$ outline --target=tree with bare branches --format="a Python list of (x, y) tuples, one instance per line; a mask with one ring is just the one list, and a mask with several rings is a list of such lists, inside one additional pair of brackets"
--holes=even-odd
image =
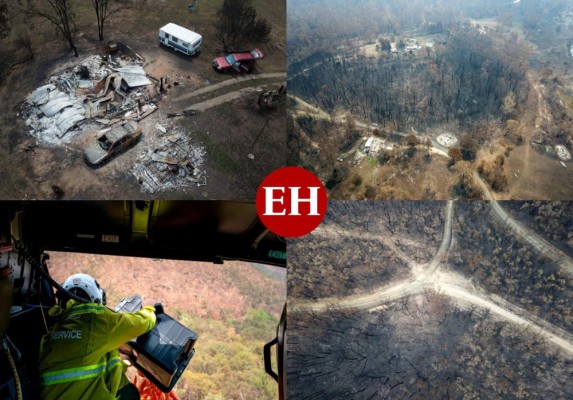
[(217, 13), (219, 19), (216, 25), (217, 31), (217, 37), (226, 51), (238, 48), (247, 44), (264, 43), (270, 40), (271, 25), (264, 18), (257, 18), (257, 13), (250, 0), (225, 0)]
[(7, 36), (10, 31), (10, 18), (8, 10), (8, 7), (5, 1), (6, 0), (0, 0), (0, 38)]
[(122, 10), (134, 7), (134, 2), (131, 0), (90, 0), (96, 14), (98, 27), (98, 36), (100, 41), (104, 41), (104, 28), (106, 20), (112, 15)]
[(77, 49), (74, 40), (75, 25), (73, 21), (74, 15), (70, 0), (47, 0), (39, 2), (28, 0), (25, 11), (30, 16), (36, 16), (48, 20), (62, 35), (67, 42), (71, 50), (73, 50), (76, 57), (78, 56)]

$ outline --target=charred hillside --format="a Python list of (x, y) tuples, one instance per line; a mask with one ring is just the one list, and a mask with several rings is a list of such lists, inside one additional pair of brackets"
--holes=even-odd
[[(529, 91), (529, 86), (526, 75), (528, 50), (524, 44), (492, 31), (485, 32), (469, 24), (461, 24), (440, 35), (440, 41), (431, 47), (401, 51), (379, 48), (377, 57), (369, 57), (353, 49), (341, 54), (323, 55), (319, 61), (314, 61), (314, 67), (307, 67), (298, 73), (293, 70), (295, 76), (290, 83), (290, 90), (303, 98), (316, 100), (320, 107), (331, 113), (339, 109), (345, 109), (358, 119), (370, 120), (404, 131), (411, 125), (422, 127), (454, 122), (465, 129), (475, 127), (475, 122), (502, 118), (520, 113), (519, 104), (525, 104)], [(405, 39), (395, 39), (398, 43), (406, 48)]]

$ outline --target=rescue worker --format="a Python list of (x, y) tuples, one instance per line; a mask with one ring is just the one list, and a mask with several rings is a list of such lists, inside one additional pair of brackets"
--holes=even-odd
[(42, 393), (42, 399), (48, 400), (57, 399), (72, 399), (76, 400), (89, 399), (140, 399), (139, 392), (127, 379), (123, 373), (126, 368), (120, 359), (119, 346), (138, 336), (150, 331), (154, 327), (156, 319), (154, 306), (147, 306), (134, 313), (117, 313), (106, 307), (105, 292), (91, 276), (84, 274), (74, 274), (67, 279), (62, 286), (68, 291), (89, 301), (81, 304), (64, 293), (58, 292), (59, 304), (51, 308), (49, 314), (57, 320), (48, 333), (42, 338), (40, 350), (40, 382)]

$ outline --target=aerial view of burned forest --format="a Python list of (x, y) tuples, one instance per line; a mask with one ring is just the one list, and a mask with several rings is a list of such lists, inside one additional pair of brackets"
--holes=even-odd
[(150, 197), (252, 199), (261, 180), (271, 171), (284, 165), (287, 157), (285, 132), (286, 122), (286, 0), (191, 0), (81, 0), (52, 0), (42, 1), (0, 0), (0, 167), (3, 171), (0, 198), (16, 199), (146, 198)]
[(361, 202), (333, 201), (322, 225), (310, 235), (289, 242), (288, 288), (288, 328), (287, 387), (289, 399), (417, 399), (440, 398), (489, 399), (571, 399), (573, 395), (573, 202), (556, 201), (451, 201), (367, 201)]
[(289, 164), (303, 166), (319, 175), (333, 199), (514, 199), (565, 200), (573, 197), (573, 126), (573, 33), (573, 0), (438, 0), (434, 1), (372, 0), (288, 0), (288, 48), (289, 118), (288, 122)]

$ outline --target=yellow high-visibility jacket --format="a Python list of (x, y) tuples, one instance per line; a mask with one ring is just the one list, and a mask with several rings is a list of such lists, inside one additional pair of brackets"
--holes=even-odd
[(42, 389), (42, 399), (106, 400), (115, 399), (118, 389), (126, 383), (118, 350), (119, 346), (149, 331), (154, 327), (156, 319), (154, 307), (148, 306), (135, 313), (117, 313), (100, 304), (92, 303), (84, 304), (69, 300), (64, 309), (57, 305), (50, 309), (49, 314), (59, 319), (42, 339), (40, 350), (40, 382)]

